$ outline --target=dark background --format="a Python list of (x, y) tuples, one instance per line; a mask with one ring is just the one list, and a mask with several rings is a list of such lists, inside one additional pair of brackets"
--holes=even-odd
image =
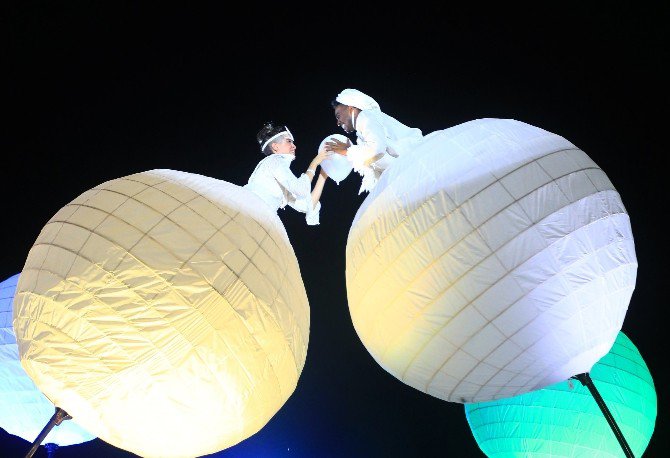
[[(199, 5), (172, 7), (162, 3), (99, 2), (50, 4), (19, 2), (4, 8), (2, 19), (3, 107), (1, 177), (3, 247), (0, 280), (20, 272), (28, 252), (43, 225), (61, 207), (86, 190), (108, 180), (150, 169), (167, 168), (202, 174), (243, 185), (260, 157), (255, 134), (265, 120), (284, 121), (296, 136), (297, 158), (292, 167), (296, 174), (305, 169), (323, 137), (338, 132), (329, 103), (343, 88), (354, 87), (374, 97), (385, 112), (426, 133), (482, 117), (513, 118), (564, 136), (590, 155), (615, 184), (631, 217), (639, 265), (636, 288), (622, 329), (639, 348), (655, 379), (659, 411), (655, 431), (645, 456), (669, 456), (667, 345), (663, 337), (667, 304), (662, 295), (667, 283), (667, 157), (668, 14), (659, 8), (563, 6), (500, 7), (404, 4), (362, 8), (357, 3), (318, 3), (300, 8), (282, 4), (228, 3), (216, 10)], [(379, 457), (482, 456), (467, 424), (462, 405), (442, 401), (404, 385), (377, 365), (358, 339), (348, 314), (345, 279), (345, 247), (350, 224), (365, 195), (357, 195), (361, 177), (353, 174), (338, 186), (329, 180), (323, 194), (320, 226), (306, 227), (303, 215), (288, 209), (279, 211), (297, 255), (311, 307), (311, 333), (306, 365), (293, 395), (262, 431), (216, 457)], [(98, 440), (59, 449), (60, 458), (135, 456)], [(0, 430), (0, 457), (23, 456), (30, 443)]]

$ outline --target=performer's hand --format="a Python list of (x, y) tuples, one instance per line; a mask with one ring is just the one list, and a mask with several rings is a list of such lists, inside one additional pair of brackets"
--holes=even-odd
[(347, 149), (351, 144), (349, 140), (347, 143), (340, 141), (336, 139), (332, 139), (325, 143), (325, 150), (334, 152), (341, 155), (347, 155)]
[(319, 164), (328, 157), (332, 155), (333, 153), (326, 150), (318, 152), (318, 153), (315, 158), (316, 164), (317, 165)]

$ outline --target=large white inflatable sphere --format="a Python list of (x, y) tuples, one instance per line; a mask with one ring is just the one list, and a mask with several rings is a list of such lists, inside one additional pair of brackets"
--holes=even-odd
[(444, 400), (465, 403), (509, 397), (550, 385), (587, 371), (608, 352), (620, 331), (635, 284), (637, 265), (629, 217), (616, 190), (603, 171), (585, 153), (564, 138), (516, 120), (480, 119), (430, 134), (418, 148), (396, 160), (362, 204), (353, 221), (346, 247), (346, 278), (349, 307), (355, 329), (368, 351), (384, 369), (410, 386)]
[[(0, 427), (9, 433), (17, 436), (29, 442), (33, 442), (55, 413), (55, 407), (35, 385), (31, 379), (25, 372), (20, 364), (17, 344), (12, 325), (12, 304), (19, 274), (0, 282)], [(74, 445), (91, 440), (95, 438), (72, 420), (62, 422), (59, 426), (55, 426), (42, 441), (43, 444), (53, 443), (62, 446)]]
[(309, 306), (298, 263), (280, 219), (258, 196), (236, 185), (208, 177), (170, 170), (154, 170), (112, 180), (83, 193), (53, 216), (40, 233), (29, 254), (19, 281), (14, 303), (14, 325), (23, 367), (41, 390), (85, 428), (110, 444), (145, 457), (183, 457), (210, 454), (238, 443), (261, 429), (293, 393), (305, 362), (309, 329)]

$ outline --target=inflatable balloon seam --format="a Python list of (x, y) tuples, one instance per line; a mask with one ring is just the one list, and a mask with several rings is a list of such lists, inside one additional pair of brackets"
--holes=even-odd
[[(377, 249), (390, 237), (411, 217), (420, 211), (424, 206), (428, 206), (433, 198), (439, 195), (445, 196), (450, 202), (455, 203), (451, 196), (443, 190), (439, 190), (438, 192), (428, 197), (418, 206), (414, 208), (411, 212), (404, 215), (395, 225), (395, 227), (381, 238), (373, 249)], [(525, 194), (518, 197), (514, 197), (509, 193), (513, 200), (508, 206), (502, 208), (479, 224), (482, 225), (531, 194), (541, 189), (546, 186), (554, 184), (562, 178), (587, 170), (601, 170), (596, 167), (588, 167), (572, 171), (553, 179), (548, 173), (550, 180), (529, 191)], [(461, 210), (468, 202), (472, 198), (483, 193), (499, 181), (495, 181), (466, 199), (460, 204), (450, 209), (452, 213)], [(431, 229), (442, 221), (443, 217), (434, 223), (425, 232), (419, 235), (422, 237)], [(571, 149), (562, 149), (553, 152), (552, 154), (568, 151), (582, 151)], [(518, 168), (500, 177), (499, 180), (504, 178), (523, 167)], [(578, 201), (573, 201), (558, 209), (559, 210)], [(474, 233), (478, 228), (471, 224)], [(539, 158), (538, 161), (550, 155), (548, 154)], [(533, 224), (541, 223), (541, 219)]]
[[(154, 274), (154, 278), (164, 283), (168, 286), (172, 284), (168, 279), (159, 274), (151, 267), (138, 258), (129, 251), (128, 251), (127, 255), (132, 257), (137, 263), (143, 266), (148, 272), (152, 272)], [(194, 304), (180, 292), (177, 289), (172, 291), (180, 297), (181, 297), (184, 303), (190, 304), (193, 311), (199, 314), (203, 318), (203, 322), (207, 324), (211, 329), (215, 329), (209, 321), (202, 314)], [(237, 310), (234, 309), (227, 298), (222, 294), (221, 295), (222, 297), (228, 305), (232, 313), (239, 321), (243, 326), (247, 326)], [(146, 299), (136, 293), (133, 289), (126, 285), (128, 290), (133, 292), (140, 300), (148, 306), (150, 306), (150, 302)], [(107, 274), (113, 277), (120, 283), (125, 285), (125, 283), (117, 277), (115, 273), (107, 269), (103, 269)], [(150, 341), (146, 341), (156, 350), (157, 354), (164, 355), (164, 352), (160, 350), (160, 348), (156, 346), (155, 342)], [(274, 375), (278, 385), (281, 386), (275, 370), (274, 366), (271, 361), (268, 360), (268, 362), (273, 369), (273, 375)], [(250, 331), (249, 336), (257, 344), (259, 348), (263, 348), (256, 338)], [(181, 330), (175, 329), (175, 331), (183, 337), (185, 342), (189, 342), (189, 339), (185, 337)], [(149, 234), (145, 235), (150, 238), (167, 250), (167, 248), (160, 242), (153, 237), (149, 236)], [(247, 262), (253, 264), (251, 260), (245, 253), (240, 250), (247, 260)], [(85, 259), (93, 264), (93, 262), (89, 259), (87, 259), (79, 253), (72, 253)], [(174, 224), (181, 227), (181, 226), (171, 219), (166, 215), (165, 218), (170, 221)], [(181, 268), (189, 263), (190, 258), (182, 262)], [(91, 293), (91, 297), (102, 304), (105, 304), (99, 301), (95, 295)], [(221, 233), (221, 228), (216, 228), (216, 226), (212, 226), (218, 231), (214, 233)], [(114, 243), (114, 241), (106, 237), (104, 237), (109, 243)], [(236, 276), (238, 281), (242, 283), (239, 275), (235, 273), (234, 275)], [(292, 358), (296, 358), (295, 357), (292, 350), (287, 353), (290, 353)], [(277, 324), (276, 320), (273, 316), (269, 317)], [(206, 241), (202, 243), (201, 248), (206, 247), (205, 245)], [(209, 252), (214, 255), (218, 254), (208, 249)], [(222, 341), (227, 347), (228, 343), (224, 340), (222, 338)], [(167, 322), (165, 318), (167, 317), (163, 316), (160, 318)], [(52, 242), (50, 246), (58, 246)], [(220, 260), (226, 265), (224, 260), (219, 257)], [(227, 224), (234, 219), (232, 217), (226, 224)], [(232, 273), (234, 270), (227, 266)], [(65, 278), (62, 278), (63, 281), (69, 281)], [(141, 331), (141, 328), (137, 328), (136, 327), (137, 331)], [(267, 359), (268, 355), (264, 354), (265, 358)], [(88, 324), (92, 324), (91, 322), (87, 320)], [(294, 361), (294, 365), (296, 365), (296, 371), (297, 369), (297, 365)], [(85, 319), (83, 316), (79, 318)], [(133, 325), (133, 323), (129, 322), (129, 324)], [(290, 312), (293, 317), (292, 311), (290, 311)], [(241, 361), (237, 361), (241, 364), (242, 365)], [(97, 235), (102, 237), (99, 233)], [(73, 284), (77, 287), (79, 285)], [(278, 291), (277, 287), (274, 289)], [(279, 325), (278, 327), (280, 330), (281, 328)], [(208, 283), (212, 287), (214, 286)], [(94, 324), (93, 327), (97, 327)], [(234, 357), (234, 352), (232, 352), (232, 353)], [(193, 269), (196, 271), (198, 269)], [(285, 279), (285, 274), (283, 278)], [(75, 341), (73, 338), (73, 342)]]
[[(373, 250), (377, 249), (390, 237), (403, 226), (403, 224), (418, 213), (423, 208), (428, 206), (433, 198), (439, 195), (446, 197), (450, 202), (455, 203), (452, 197), (442, 189), (438, 193), (431, 195), (409, 213), (406, 214), (396, 223), (394, 228), (383, 236), (377, 243)], [(488, 217), (485, 221), (481, 222), (480, 226), (519, 202), (533, 193), (538, 191), (544, 187), (554, 184), (559, 180), (567, 176), (587, 170), (601, 170), (597, 167), (586, 167), (580, 169), (571, 171), (559, 177), (552, 177), (547, 173), (550, 179), (534, 189), (519, 197), (512, 197), (513, 200), (507, 205)], [(539, 157), (533, 161), (522, 165), (500, 177), (496, 180), (473, 195), (464, 200), (461, 204), (454, 206), (450, 213), (454, 213), (462, 209), (473, 198), (483, 193), (501, 180), (529, 164), (537, 163), (541, 167), (538, 161), (554, 154), (569, 151), (582, 151), (574, 148), (563, 148)], [(418, 237), (423, 237), (429, 233), (431, 229), (438, 225), (444, 218), (438, 219)], [(471, 224), (472, 232), (463, 236), (464, 239), (469, 235), (479, 230), (479, 228)], [(577, 201), (569, 202), (563, 207), (558, 209), (558, 211), (583, 199)], [(412, 245), (408, 245), (408, 247), (399, 254), (396, 259), (400, 257)], [(391, 192), (392, 188), (388, 187), (381, 192)], [(539, 220), (527, 228), (528, 229), (541, 222), (541, 220)], [(389, 263), (385, 270), (387, 270), (391, 267), (392, 263)], [(369, 290), (375, 282), (371, 282), (368, 287)], [(421, 183), (417, 183), (416, 188), (421, 187)], [(453, 242), (456, 244), (463, 239)], [(364, 262), (371, 258), (367, 257)], [(410, 190), (405, 194), (410, 194)], [(377, 278), (381, 278), (382, 273)], [(352, 224), (352, 231), (354, 227)]]
[[(51, 323), (41, 319), (33, 317), (26, 317), (18, 314), (15, 318), (15, 322), (27, 321), (29, 318), (31, 322), (40, 323), (55, 330), (59, 329), (53, 326)], [(79, 340), (75, 339), (72, 335), (66, 333), (62, 333), (68, 336), (71, 344), (75, 344), (85, 352), (85, 353), (93, 356), (95, 353), (93, 352)], [(102, 332), (98, 326), (90, 321), (85, 316), (74, 315), (78, 318), (84, 321), (94, 329), (100, 332), (101, 335), (108, 337), (108, 334)], [(136, 363), (137, 366), (140, 362), (126, 354), (126, 361)], [(120, 346), (112, 341), (108, 342), (120, 351), (126, 353)], [(91, 298), (101, 305), (106, 305), (92, 294)], [(95, 358), (106, 367), (109, 369), (108, 364), (101, 358)], [(27, 292), (23, 292), (24, 295), (33, 296), (44, 298), (44, 296), (37, 295)], [(114, 374), (111, 370), (108, 374), (109, 377), (116, 378), (118, 374)], [(146, 341), (151, 345), (158, 350), (154, 342), (150, 341)], [(80, 382), (80, 386), (86, 386), (86, 382)], [(34, 270), (35, 269), (27, 269), (23, 271)], [(36, 343), (32, 343), (33, 347), (37, 345)], [(66, 279), (63, 279), (63, 281), (70, 282)], [(71, 282), (74, 286), (79, 286)], [(66, 308), (63, 312), (68, 312)], [(22, 356), (21, 360), (25, 359)]]
[[(447, 322), (443, 327), (438, 330), (429, 338), (415, 355), (406, 368), (402, 375), (402, 381), (414, 361), (423, 351), (433, 339), (443, 331), (449, 323)], [(425, 391), (427, 392), (434, 379), (450, 361), (456, 355), (455, 351), (450, 357), (446, 359), (438, 369), (433, 374), (426, 383)], [(525, 324), (514, 333), (508, 336), (501, 330), (496, 327), (501, 333), (505, 334), (508, 339), (530, 326), (536, 321), (544, 317), (542, 316), (551, 310), (546, 310), (541, 313)], [(504, 371), (505, 367), (495, 367), (499, 370), (482, 383), (480, 387), (473, 395), (473, 400), (478, 395), (488, 382), (494, 378), (500, 371)], [(463, 377), (461, 381), (457, 383), (453, 389), (456, 390), (460, 384), (466, 382), (467, 376), (477, 369), (477, 366), (473, 366)], [(519, 395), (528, 392), (523, 387), (519, 387), (516, 391), (511, 391), (511, 394), (504, 396), (506, 397)], [(526, 369), (535, 366), (540, 356), (536, 356), (534, 359), (530, 359), (525, 367)], [(502, 346), (506, 342), (502, 342), (487, 353), (485, 358), (490, 356)], [(457, 350), (469, 355), (474, 359), (478, 359), (473, 355), (471, 355), (461, 346), (456, 345)], [(530, 375), (531, 379), (536, 379), (537, 375), (545, 368), (541, 367), (536, 370), (535, 375)], [(531, 343), (531, 347), (544, 338), (544, 336), (540, 336), (537, 340)], [(497, 316), (487, 322), (495, 327), (494, 321)], [(467, 307), (463, 307), (458, 313), (464, 310)], [(538, 287), (542, 286), (539, 283)]]
[[(490, 185), (482, 189), (473, 195), (464, 200), (463, 204), (478, 194), (485, 191), (490, 186), (509, 176), (530, 164), (536, 164), (540, 166), (539, 161), (556, 154), (569, 151), (584, 152), (573, 144), (571, 147), (563, 147), (549, 152), (533, 159), (532, 161), (520, 164), (517, 168), (511, 169), (504, 174), (500, 176), (493, 175), (495, 179)], [(354, 219), (354, 223), (358, 221), (371, 207), (379, 196), (387, 192), (393, 192), (392, 187), (378, 185), (367, 197), (357, 212)], [(413, 187), (405, 188), (405, 194), (410, 194), (418, 188), (422, 188), (423, 184), (419, 182), (415, 182)], [(581, 171), (593, 169), (600, 170), (597, 166), (595, 167), (586, 167), (577, 169), (567, 174), (574, 173)], [(402, 219), (396, 225), (399, 226), (417, 210), (407, 215)], [(550, 173), (550, 181), (540, 186), (548, 184), (557, 180), (558, 178), (552, 178)], [(386, 176), (391, 176), (387, 173), (382, 175), (382, 180)], [(351, 229), (355, 228), (353, 223)], [(422, 205), (426, 204), (428, 202), (423, 202)], [(393, 167), (395, 163), (390, 166)]]
[[(86, 293), (87, 296), (98, 304), (107, 308), (114, 309), (103, 301), (99, 299), (97, 295), (80, 287), (82, 286), (66, 278), (61, 278), (59, 274), (55, 273), (43, 268), (39, 269), (32, 268), (28, 268), (23, 271), (33, 271), (50, 273), (59, 278), (63, 281), (70, 284), (82, 293)], [(133, 293), (141, 302), (148, 306), (150, 305), (149, 299), (145, 298), (140, 295), (116, 275), (113, 271), (102, 268), (102, 266), (97, 266), (108, 275), (114, 278), (115, 282), (125, 285), (129, 291)], [(131, 254), (127, 253), (134, 259), (145, 267), (148, 271), (157, 274), (153, 277), (167, 284), (171, 283), (165, 279), (148, 266)], [(97, 264), (80, 253), (76, 253), (65, 247), (57, 245), (53, 241), (50, 245), (73, 253), (89, 262), (92, 266)], [(99, 326), (88, 320), (85, 316), (74, 314), (80, 319), (84, 320), (93, 328), (99, 330)], [(28, 317), (16, 316), (15, 319), (24, 318), (29, 318), (34, 321), (40, 322), (51, 327), (51, 324), (33, 317)], [(76, 343), (89, 352), (87, 348), (80, 343), (74, 336), (68, 335), (71, 339), (72, 343)], [(21, 294), (32, 296), (36, 296), (47, 299), (46, 297), (22, 290)], [(161, 354), (163, 354), (155, 344), (156, 343), (149, 340), (145, 341)], [(138, 331), (142, 329), (131, 322), (127, 322)], [(178, 292), (174, 292), (185, 300), (188, 304), (190, 302)], [(128, 357), (128, 361), (133, 361), (139, 364), (141, 362)], [(112, 342), (112, 345), (121, 349), (118, 345)], [(63, 312), (71, 311), (68, 309), (64, 309)], [(159, 317), (165, 321), (165, 316)], [(58, 299), (58, 294), (54, 299)], [(106, 333), (100, 332), (104, 335)], [(111, 242), (111, 240), (105, 239)]]
[[(262, 240), (257, 240), (248, 232), (246, 233), (257, 242), (256, 248), (262, 250), (270, 260), (273, 258), (262, 245), (264, 241), (269, 239), (280, 252), (287, 248), (294, 257), (295, 255), (291, 246), (281, 247), (264, 226), (260, 224), (252, 218), (257, 228), (263, 231), (264, 235)], [(241, 211), (237, 210), (234, 215), (227, 214), (230, 219), (221, 227), (217, 226), (209, 220), (206, 216), (201, 214), (195, 209), (191, 208), (192, 210), (211, 225), (217, 231), (210, 238), (217, 234), (225, 235), (221, 229), (227, 225), (236, 220), (238, 216), (242, 215)], [(276, 304), (276, 299), (280, 296), (280, 292), (286, 283), (288, 267), (283, 263), (280, 270), (283, 274), (280, 282), (280, 286), (276, 286), (269, 281), (275, 291), (273, 301), (267, 305)], [(292, 307), (287, 307), (287, 310), (291, 317), (291, 321), (295, 326), (300, 327), (296, 318), (295, 313)], [(295, 354), (292, 348), (290, 352), (297, 373), (300, 373), (301, 369), (295, 358)], [(212, 201), (209, 197), (202, 194), (199, 194), (192, 199), (202, 198), (215, 207), (216, 203)], [(242, 250), (238, 251), (243, 254), (247, 259), (248, 263), (251, 263), (259, 272), (263, 272), (259, 267), (254, 264), (252, 259)], [(167, 179), (162, 182), (169, 182), (175, 184), (179, 184), (175, 179)], [(269, 315), (276, 325), (276, 319), (273, 315)], [(301, 332), (298, 339), (304, 340)], [(279, 257), (279, 261), (285, 261), (284, 257)], [(239, 315), (237, 311), (233, 309), (233, 312), (237, 315)], [(236, 275), (241, 282), (241, 277), (237, 274)], [(182, 204), (188, 206), (188, 201)], [(219, 257), (221, 261), (225, 263), (223, 259)], [(246, 225), (238, 222), (242, 226)], [(211, 254), (216, 254), (210, 250)], [(276, 257), (273, 261), (277, 262)], [(298, 275), (299, 273), (299, 265), (298, 267)], [(233, 287), (232, 283), (229, 287)], [(207, 242), (205, 241), (202, 246)], [(268, 279), (265, 275), (264, 278)]]
[[(496, 255), (507, 244), (503, 244), (494, 251), (493, 250), (486, 256), (481, 259), (465, 271), (449, 285), (437, 294), (434, 299), (423, 307), (424, 309), (432, 305), (449, 289), (454, 286), (457, 282), (479, 266), (489, 258)], [(441, 259), (450, 254), (452, 248), (469, 236), (477, 232), (479, 228), (474, 228), (471, 232), (465, 235), (460, 239), (453, 242), (452, 246), (448, 250), (441, 254), (424, 267), (407, 286), (408, 288), (415, 282), (422, 278), (423, 275)], [(402, 297), (404, 290), (401, 290), (389, 303), (381, 312), (382, 313), (389, 308)], [(380, 274), (374, 281), (368, 283), (368, 287), (359, 300), (364, 300), (367, 293), (372, 290), (372, 285), (381, 278)], [(389, 262), (385, 268), (387, 270), (391, 268), (394, 264), (412, 245), (408, 245), (401, 254), (396, 257), (394, 261)], [(537, 253), (529, 255), (527, 259), (520, 260), (518, 265), (513, 268), (516, 269), (535, 256)], [(614, 216), (609, 215), (592, 221), (592, 222), (580, 227), (580, 229), (596, 222)], [(526, 228), (524, 232), (532, 229), (543, 221), (541, 220)], [(590, 254), (594, 254), (610, 245), (598, 248)], [(510, 271), (506, 276), (513, 278), (514, 269)], [(420, 238), (429, 233), (427, 229), (421, 234)], [(481, 292), (478, 297), (487, 292), (490, 287)], [(420, 317), (420, 312), (412, 319), (415, 320)], [(443, 218), (430, 227), (435, 227)], [(564, 238), (564, 237), (553, 242), (553, 244)], [(526, 295), (530, 294), (534, 290), (530, 290)], [(616, 215), (626, 215), (621, 212)], [(537, 285), (539, 288), (544, 282)], [(573, 203), (560, 208), (565, 208)], [(411, 324), (405, 327), (407, 328), (411, 327)], [(566, 268), (572, 266), (567, 264)], [(562, 271), (555, 273), (559, 275)], [(616, 243), (616, 240), (609, 245)], [(521, 296), (520, 300), (526, 296)], [(469, 302), (474, 302), (475, 298)], [(582, 261), (577, 259), (575, 262)], [(371, 256), (366, 259), (371, 259)]]
[[(468, 237), (479, 232), (479, 228), (471, 224), (470, 225), (473, 229), (471, 231), (452, 243), (451, 247), (441, 254), (430, 263), (423, 267), (422, 269), (408, 286), (412, 284), (422, 277), (422, 275), (438, 262), (438, 261), (451, 253), (451, 250)], [(359, 300), (363, 301), (368, 293), (372, 291), (373, 287), (382, 277), (385, 272), (393, 267), (395, 264), (408, 250), (413, 248), (413, 245), (407, 245), (392, 261), (388, 262), (383, 271), (372, 281), (366, 282), (366, 288)], [(469, 272), (473, 270), (502, 249), (514, 239), (511, 240), (500, 246), (494, 251), (489, 248), (490, 253), (478, 261), (478, 263), (472, 266), (458, 278), (464, 277)], [(420, 234), (418, 238), (421, 238), (429, 234), (438, 224), (446, 218), (443, 217), (439, 219), (426, 230)], [(606, 215), (580, 227), (582, 229), (598, 221), (617, 215), (627, 215), (623, 213), (612, 214)], [(530, 225), (520, 234), (533, 229), (537, 226), (542, 223), (544, 218)], [(530, 254), (527, 259), (520, 260), (515, 269), (522, 265), (538, 253)], [(394, 302), (398, 300), (402, 295), (403, 291), (400, 291), (386, 308), (390, 308)], [(584, 199), (580, 199), (574, 202), (570, 202), (556, 210), (559, 211), (569, 206), (579, 202)], [(488, 221), (509, 207), (509, 206), (493, 215), (484, 222)], [(545, 249), (561, 240), (557, 239)], [(610, 191), (601, 191), (597, 194), (612, 192)], [(373, 259), (373, 256), (368, 256), (365, 260)], [(445, 291), (443, 290), (437, 297), (438, 297)], [(458, 282), (457, 278), (454, 283)]]
[[(211, 200), (201, 195), (197, 195), (187, 202), (181, 202), (181, 205), (167, 214), (152, 227), (149, 231), (161, 222), (165, 220), (170, 221), (178, 227), (187, 232), (180, 224), (169, 217), (169, 214), (182, 206), (188, 206), (188, 203), (197, 198), (204, 198), (213, 205), (215, 205)], [(199, 213), (195, 209), (188, 207), (205, 220), (216, 230), (209, 239), (202, 242), (201, 248), (207, 248), (210, 253), (214, 255), (218, 255), (205, 246), (207, 241), (217, 234), (226, 235), (221, 231), (222, 227), (218, 227), (206, 218), (206, 216)], [(143, 262), (129, 252), (126, 254), (131, 256), (139, 263), (145, 266), (147, 270), (152, 271), (157, 279), (164, 282), (168, 285), (171, 284), (169, 280), (164, 278)], [(158, 210), (139, 200), (134, 198), (133, 196), (128, 196), (117, 191), (101, 188), (100, 190), (110, 191), (133, 200), (138, 203), (145, 206), (154, 211), (158, 212)], [(88, 261), (93, 265), (95, 264), (92, 260), (88, 259), (83, 255), (68, 248), (56, 245), (52, 242), (47, 245), (59, 247), (60, 248), (84, 259)], [(48, 223), (54, 223), (69, 224), (83, 229), (87, 229), (86, 227), (66, 221), (53, 220)], [(118, 216), (110, 212), (106, 212), (96, 207), (92, 207), (85, 205), (80, 205), (107, 213), (108, 217), (120, 218)], [(161, 246), (167, 250), (168, 248), (163, 245), (160, 241), (148, 234), (148, 232), (144, 235), (152, 240), (157, 244)], [(275, 245), (277, 249), (281, 249), (278, 244), (274, 241), (265, 228), (261, 227), (266, 235)], [(240, 214), (236, 211), (235, 215), (227, 215), (231, 218), (224, 224), (224, 226), (235, 220), (236, 216)], [(262, 241), (258, 241), (257, 249), (262, 249), (270, 259), (272, 258), (262, 246)], [(95, 234), (113, 244), (117, 244), (115, 242), (102, 234), (97, 233)], [(278, 296), (281, 288), (274, 285), (272, 285), (276, 292), (275, 295), (275, 301)], [(287, 308), (292, 317), (292, 321), (297, 324), (292, 308)], [(249, 263), (253, 264), (253, 262), (241, 249), (240, 251), (247, 259)], [(285, 282), (286, 278), (286, 269), (281, 269), (284, 274), (282, 278), (282, 282)], [(169, 180), (164, 180), (149, 187), (153, 187), (160, 184), (172, 181)], [(139, 232), (143, 232), (143, 229), (130, 225)], [(102, 269), (109, 274), (116, 277), (110, 270)], [(294, 358), (294, 364), (296, 367), (296, 371), (299, 371), (299, 367)], [(148, 304), (147, 299), (138, 296), (142, 301)], [(146, 184), (139, 181), (130, 179), (127, 181), (132, 181), (137, 183)], [(231, 309), (236, 316), (238, 316), (238, 312), (231, 307)], [(189, 259), (182, 262), (182, 267), (188, 263)], [(78, 204), (68, 204), (72, 207), (79, 206)], [(167, 195), (165, 192), (159, 189), (155, 188), (161, 192)], [(260, 269), (254, 264), (254, 265), (260, 272)], [(272, 317), (272, 318), (276, 324), (276, 319)], [(290, 355), (294, 356), (292, 350)], [(33, 246), (41, 245), (37, 243)], [(43, 271), (48, 271), (45, 269), (40, 269)], [(130, 250), (134, 247), (131, 247), (127, 250)], [(124, 247), (118, 246), (121, 248), (126, 249)], [(226, 297), (222, 293), (222, 297)], [(187, 302), (186, 298), (182, 298)], [(240, 279), (239, 275), (235, 275), (239, 278)], [(223, 263), (224, 261), (220, 258)]]
[[(272, 259), (277, 262), (263, 246), (263, 242), (266, 240), (270, 240), (278, 251), (288, 248), (291, 255), (296, 256), (291, 246), (281, 247), (264, 226), (259, 224), (254, 220), (258, 229), (263, 231), (264, 235), (262, 240), (256, 240), (257, 244), (257, 248), (263, 251), (269, 259)], [(282, 262), (282, 268), (279, 270), (283, 273), (279, 286), (272, 285), (275, 291), (275, 295), (271, 303), (274, 304), (280, 295), (280, 292), (286, 284), (287, 278), (287, 273), (290, 266), (289, 266)], [(297, 327), (298, 323), (294, 311), (292, 307), (288, 307), (287, 310), (291, 316), (291, 320)], [(238, 211), (224, 226), (234, 220), (242, 212)], [(212, 226), (216, 228), (217, 232), (225, 236), (222, 231), (223, 227), (216, 227), (211, 221)], [(205, 196), (199, 195), (213, 205), (217, 205), (212, 200)], [(285, 261), (284, 257), (279, 257), (279, 261)], [(263, 271), (257, 266), (255, 266), (258, 271), (261, 272)], [(249, 262), (253, 264), (252, 259), (247, 257)], [(199, 215), (202, 217), (209, 222), (204, 215)], [(300, 274), (298, 264), (298, 274)], [(299, 367), (296, 363), (296, 369)], [(192, 210), (197, 213), (195, 209)]]

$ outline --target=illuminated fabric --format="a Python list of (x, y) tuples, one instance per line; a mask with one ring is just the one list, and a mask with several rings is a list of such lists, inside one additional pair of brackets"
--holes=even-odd
[(351, 106), (362, 110), (371, 109), (379, 109), (380, 107), (378, 103), (371, 97), (356, 89), (347, 88), (340, 92), (336, 97), (336, 101), (344, 105)]
[[(12, 325), (12, 303), (19, 274), (0, 282), (0, 427), (9, 433), (22, 438), (27, 441), (32, 443), (47, 424), (55, 412), (55, 407), (35, 385), (31, 379), (22, 368), (19, 360), (18, 349)], [(73, 421), (68, 420), (53, 428), (42, 441), (43, 444), (54, 443), (60, 446), (64, 446), (82, 443), (95, 438)]]
[(362, 178), (359, 194), (365, 191), (369, 192), (375, 187), (382, 173), (391, 166), (397, 157), (416, 148), (423, 138), (421, 130), (416, 128), (411, 128), (392, 117), (381, 111), (378, 103), (371, 97), (355, 89), (345, 89), (335, 98), (338, 103), (357, 108), (361, 110), (356, 117), (352, 114), (352, 126), (356, 131), (356, 143), (348, 147), (346, 157), (351, 163), (353, 170), (360, 174)]
[[(346, 157), (340, 154), (334, 153), (321, 162), (322, 169), (327, 173), (330, 178), (338, 184), (348, 176), (351, 172), (353, 167)], [(339, 134), (333, 134), (323, 139), (318, 148), (319, 152), (324, 151), (326, 143), (334, 139), (346, 143), (350, 142), (346, 136)]]
[[(622, 449), (599, 407), (587, 388), (577, 381), (564, 381), (546, 388), (511, 398), (465, 405), (466, 416), (476, 441), (486, 456), (499, 458), (512, 457), (571, 457), (616, 458), (623, 456)], [(657, 411), (657, 399), (652, 377), (638, 350), (624, 334), (620, 333), (609, 353), (595, 364), (590, 374), (594, 384), (602, 397), (631, 449), (636, 457), (642, 457), (653, 433)]]
[(320, 201), (313, 205), (311, 193), (311, 179), (305, 172), (297, 178), (290, 169), (290, 164), (296, 159), (294, 154), (281, 154), (277, 153), (268, 155), (258, 163), (251, 175), (245, 188), (255, 193), (275, 212), (280, 208), (284, 209), (287, 204), (296, 210), (305, 214), (305, 220), (308, 225), (318, 225), (321, 206)]
[(42, 230), (28, 256), (15, 296), (14, 325), (24, 368), (42, 391), (88, 430), (113, 445), (145, 457), (201, 456), (232, 446), (261, 429), (293, 393), (305, 361), (309, 329), (309, 308), (297, 261), (281, 220), (259, 197), (241, 187), (208, 177), (170, 170), (154, 170), (112, 180), (83, 193), (55, 214)]
[(382, 173), (391, 166), (397, 157), (410, 151), (422, 142), (423, 137), (420, 129), (411, 128), (403, 124), (394, 118), (378, 110), (364, 110), (359, 113), (356, 120), (356, 132), (357, 138), (356, 143), (347, 149), (347, 158), (352, 164), (354, 171), (358, 172), (362, 177), (360, 193), (373, 190)]
[(417, 149), (400, 156), (359, 208), (351, 227), (346, 247), (346, 280), (350, 313), (356, 330), (366, 348), (383, 368), (408, 385), (436, 397), (453, 402), (477, 402), (509, 397), (557, 383), (575, 374), (589, 371), (594, 363), (608, 352), (621, 328), (635, 283), (637, 264), (629, 219), (618, 193), (603, 171), (581, 150), (562, 137), (516, 120), (481, 119), (429, 134)]

